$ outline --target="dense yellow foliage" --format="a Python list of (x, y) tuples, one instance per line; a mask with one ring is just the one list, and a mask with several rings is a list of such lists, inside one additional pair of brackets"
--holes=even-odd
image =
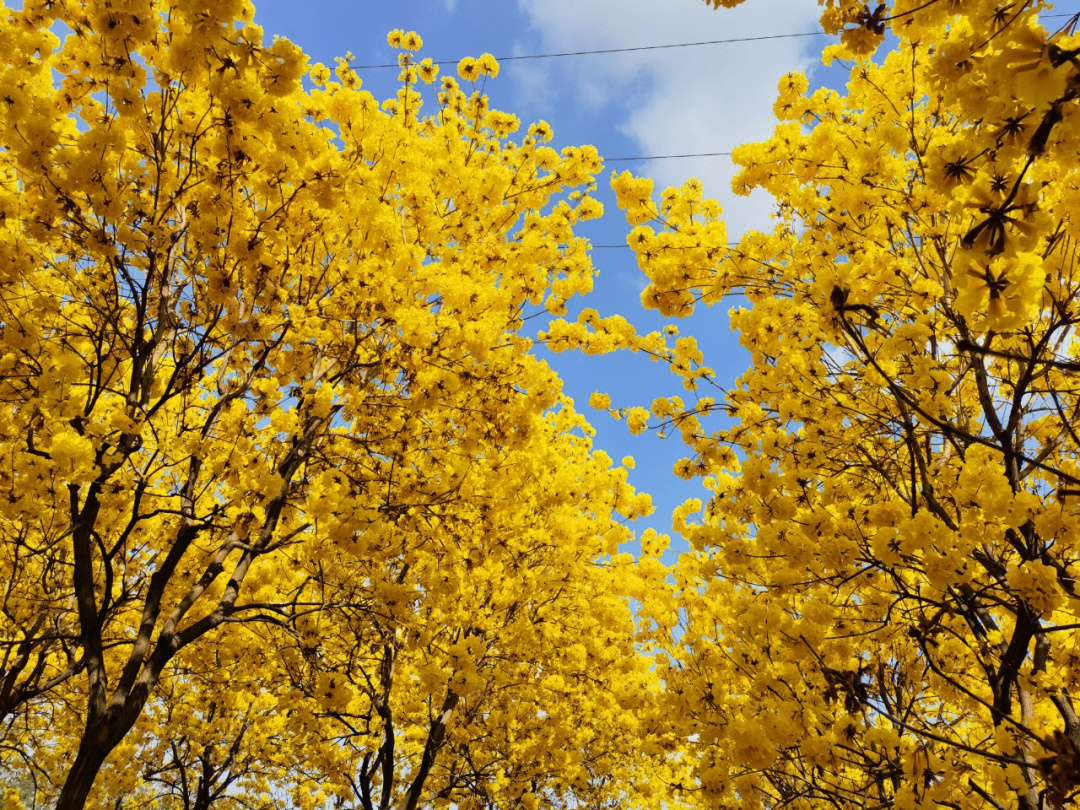
[[(592, 283), (588, 246), (573, 227), (603, 211), (591, 194), (601, 162), (594, 148), (550, 149), (551, 129), (493, 109), (476, 85), (499, 74), (491, 54), (464, 59), (443, 78), (415, 32), (391, 31), (402, 83), (395, 99), (375, 100), (348, 64), (313, 65), (286, 39), (266, 43), (247, 0), (31, 0), (0, 18), (0, 750), (5, 807), (185, 810), (220, 808), (718, 808), (1066, 808), (1080, 789), (1080, 596), (1075, 587), (1080, 554), (1080, 350), (1073, 336), (1080, 296), (1080, 36), (1048, 27), (1039, 2), (822, 0), (824, 29), (841, 37), (824, 55), (851, 68), (845, 91), (815, 90), (797, 73), (781, 79), (772, 138), (736, 149), (736, 192), (765, 189), (778, 201), (772, 230), (749, 232), (730, 248), (721, 210), (694, 179), (654, 196), (652, 181), (622, 172), (610, 180), (647, 285), (641, 303), (673, 319), (724, 301), (751, 365), (730, 388), (720, 383), (695, 339), (674, 326), (642, 336), (626, 317), (585, 309), (573, 323), (555, 317)], [(684, 392), (624, 406), (598, 391), (589, 404), (626, 421), (629, 430), (678, 434), (690, 451), (673, 472), (705, 486), (672, 517), (690, 549), (670, 569), (660, 562), (669, 538), (646, 529), (637, 560), (620, 551), (630, 521), (653, 508), (605, 453), (523, 331), (526, 317), (540, 313), (548, 349), (641, 352), (671, 368)]]
[[(766, 188), (777, 201), (774, 231), (748, 233), (730, 250), (720, 212), (693, 180), (654, 199), (650, 181), (623, 173), (611, 182), (632, 226), (629, 242), (650, 282), (642, 304), (673, 318), (738, 295), (730, 317), (752, 364), (731, 389), (722, 389), (693, 343), (633, 334), (600, 320), (556, 327), (568, 344), (625, 346), (663, 358), (695, 397), (657, 399), (648, 414), (627, 412), (631, 429), (678, 429), (692, 452), (675, 473), (701, 477), (709, 497), (681, 507), (674, 521), (693, 548), (675, 568), (680, 619), (644, 629), (666, 648), (664, 711), (696, 772), (695, 795), (705, 807), (1055, 808), (1070, 805), (1080, 786), (1080, 726), (1073, 700), (1080, 682), (1080, 595), (1075, 588), (1080, 547), (1080, 389), (1076, 387), (1080, 157), (1080, 38), (1038, 22), (1040, 4), (942, 0), (879, 5), (829, 0), (822, 19), (827, 30), (843, 34), (825, 57), (851, 60), (846, 92), (809, 91), (805, 76), (790, 73), (780, 83), (773, 137), (735, 150), (737, 193)], [(870, 59), (888, 26), (900, 42)], [(712, 411), (723, 424), (717, 429), (701, 418)]]
[[(398, 97), (381, 102), (365, 91), (344, 57), (334, 68), (314, 65), (288, 40), (265, 41), (248, 2), (31, 2), (0, 16), (0, 579), (5, 585), (0, 625), (2, 764), (19, 779), (29, 806), (205, 808), (244, 799), (246, 807), (582, 806), (652, 800), (637, 772), (642, 725), (637, 713), (657, 681), (635, 646), (628, 596), (642, 577), (619, 545), (631, 536), (623, 523), (652, 509), (626, 482), (626, 471), (590, 447), (590, 431), (520, 330), (531, 307), (558, 312), (567, 298), (591, 287), (590, 257), (572, 226), (601, 212), (589, 193), (601, 162), (593, 148), (551, 149), (543, 122), (510, 141), (520, 122), (450, 77), (438, 81), (433, 63), (414, 59), (416, 33), (391, 32), (402, 65)], [(498, 71), (487, 54), (459, 70), (466, 80)]]

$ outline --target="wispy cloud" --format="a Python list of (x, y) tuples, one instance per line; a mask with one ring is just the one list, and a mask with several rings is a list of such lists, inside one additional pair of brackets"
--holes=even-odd
[[(522, 60), (506, 62), (509, 77), (514, 81), (518, 96), (527, 101), (531, 110), (542, 116), (549, 116), (553, 110), (557, 97), (552, 79), (552, 64), (547, 61)], [(515, 57), (528, 53), (519, 40), (514, 43), (512, 53)]]
[[(779, 77), (789, 70), (811, 70), (822, 41), (812, 38), (794, 38), (678, 49), (577, 57), (512, 73), (519, 81), (539, 70), (554, 71), (562, 88), (574, 94), (573, 104), (611, 116), (613, 125), (644, 155), (725, 151), (737, 144), (766, 138), (775, 124), (771, 110)], [(699, 0), (671, 0), (662, 4), (645, 0), (519, 0), (518, 4), (545, 50), (570, 51), (625, 47), (811, 31), (816, 29), (819, 10), (816, 0), (752, 0), (734, 10), (712, 11)], [(731, 162), (725, 157), (612, 165), (655, 177), (659, 190), (694, 176), (703, 181), (706, 193), (724, 204), (732, 236), (749, 227), (767, 227), (771, 203), (767, 197), (738, 198), (730, 193)]]

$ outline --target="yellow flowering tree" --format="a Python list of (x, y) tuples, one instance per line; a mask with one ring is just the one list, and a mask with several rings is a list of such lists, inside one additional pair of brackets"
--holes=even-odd
[[(613, 509), (632, 515), (649, 510), (647, 500), (628, 489), (624, 471), (601, 454), (589, 460), (586, 441), (568, 431), (586, 426), (578, 415), (556, 415), (531, 438), (528, 451), (515, 457), (482, 459), (466, 487), (460, 509), (446, 511), (436, 525), (411, 537), (393, 524), (365, 540), (364, 553), (350, 552), (309, 573), (325, 587), (349, 597), (292, 629), (281, 656), (291, 685), (313, 701), (311, 714), (298, 721), (294, 733), (311, 739), (304, 751), (335, 782), (337, 794), (359, 806), (425, 807), (429, 804), (466, 807), (592, 806), (630, 795), (639, 744), (635, 710), (648, 700), (653, 680), (647, 661), (633, 650), (633, 621), (621, 599), (637, 576), (627, 557), (614, 554), (626, 530), (609, 520)], [(395, 571), (396, 599), (385, 603), (369, 584), (378, 570)], [(416, 544), (423, 553), (401, 556), (401, 544)], [(615, 556), (608, 566), (591, 565), (601, 554)], [(313, 754), (324, 739), (336, 740), (316, 759)], [(501, 490), (518, 493), (513, 500), (496, 495)]]
[[(421, 104), (438, 68), (414, 57), (416, 33), (390, 33), (401, 54), (401, 90), (380, 104), (347, 64), (312, 66), (288, 40), (265, 41), (247, 1), (28, 2), (0, 13), (0, 471), (0, 570), (5, 587), (0, 632), (3, 765), (36, 784), (38, 807), (118, 807), (134, 796), (162, 807), (235, 803), (239, 791), (296, 806), (477, 806), (492, 795), (507, 807), (608, 802), (649, 785), (628, 775), (635, 762), (630, 713), (655, 679), (634, 648), (625, 591), (639, 580), (628, 560), (616, 556), (626, 520), (650, 509), (607, 457), (590, 453), (588, 430), (520, 330), (531, 307), (559, 312), (567, 298), (590, 288), (592, 267), (574, 225), (601, 212), (589, 193), (600, 162), (593, 148), (550, 149), (543, 123), (510, 142), (519, 122), (447, 76), (429, 113)], [(497, 64), (487, 55), (459, 67), (464, 80), (495, 76)]]
[[(650, 282), (641, 301), (673, 319), (737, 296), (729, 318), (752, 362), (731, 388), (722, 388), (692, 339), (636, 334), (624, 322), (587, 313), (578, 323), (553, 325), (548, 334), (559, 345), (599, 352), (622, 347), (648, 352), (669, 365), (691, 394), (654, 400), (649, 411), (615, 410), (632, 428), (678, 432), (691, 450), (675, 473), (702, 479), (708, 497), (680, 507), (673, 521), (692, 547), (675, 569), (679, 621), (660, 613), (642, 626), (652, 643), (666, 647), (664, 717), (687, 748), (683, 760), (696, 774), (684, 792), (709, 807), (1053, 808), (1071, 806), (1080, 788), (1080, 723), (1074, 701), (1078, 685), (1080, 474), (1076, 248), (1080, 233), (1077, 37), (1039, 17), (1039, 3), (949, 2), (874, 4), (825, 2), (824, 26), (844, 36), (826, 57), (852, 60), (846, 91), (809, 90), (802, 74), (784, 76), (775, 108), (779, 123), (770, 140), (737, 148), (735, 190), (767, 189), (778, 202), (773, 231), (748, 233), (730, 250), (720, 210), (693, 180), (654, 197), (649, 180), (616, 174), (611, 182), (633, 228), (628, 240)], [(870, 59), (889, 26), (899, 44)], [(605, 395), (592, 404), (611, 410)]]
[[(243, 626), (248, 638), (232, 643), (178, 656), (159, 699), (151, 702), (120, 756), (105, 766), (96, 786), (104, 810), (116, 795), (130, 796), (134, 806), (171, 807), (158, 796), (166, 792), (180, 807), (227, 808), (237, 795), (275, 807), (550, 807), (612, 803), (648, 807), (651, 801), (636, 714), (654, 691), (647, 661), (633, 649), (633, 623), (623, 598), (640, 578), (626, 554), (601, 567), (590, 561), (613, 554), (627, 530), (609, 519), (613, 508), (632, 515), (649, 507), (603, 454), (589, 455), (587, 440), (570, 432), (586, 427), (580, 416), (568, 411), (549, 416), (530, 439), (527, 452), (475, 463), (457, 498), (411, 530), (409, 521), (386, 520), (359, 535), (349, 547), (315, 547), (283, 564), (315, 591), (333, 595), (284, 620)], [(513, 500), (498, 496), (505, 484), (518, 494)]]

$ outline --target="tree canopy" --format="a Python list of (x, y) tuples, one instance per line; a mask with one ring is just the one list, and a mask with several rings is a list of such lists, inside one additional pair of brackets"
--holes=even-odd
[[(1080, 38), (1039, 24), (1040, 3), (829, 3), (821, 23), (843, 37), (824, 56), (850, 62), (846, 91), (809, 90), (805, 76), (791, 73), (780, 82), (773, 137), (735, 150), (737, 193), (765, 188), (778, 202), (773, 230), (748, 232), (730, 250), (718, 207), (692, 181), (653, 200), (651, 182), (625, 173), (611, 180), (633, 230), (628, 238), (649, 281), (641, 302), (672, 318), (736, 297), (730, 321), (753, 360), (733, 386), (717, 380), (692, 342), (666, 346), (661, 336), (633, 337), (628, 343), (663, 357), (695, 397), (658, 399), (630, 428), (678, 429), (692, 453), (675, 472), (702, 478), (709, 497), (683, 505), (674, 518), (692, 548), (675, 567), (680, 621), (655, 622), (650, 635), (669, 651), (661, 668), (668, 716), (680, 728), (707, 807), (1057, 808), (1071, 805), (1080, 785), (1080, 724), (1076, 712), (1080, 501), (1077, 370), (1078, 108)], [(577, 323), (577, 341), (589, 344), (605, 328)], [(723, 425), (708, 429), (702, 418), (717, 411)], [(885, 52), (876, 51), (888, 31), (896, 42)]]
[[(448, 77), (423, 101), (438, 69), (412, 58), (419, 36), (391, 33), (401, 53), (401, 91), (383, 103), (364, 90), (344, 57), (331, 73), (282, 38), (266, 44), (248, 2), (27, 3), (3, 13), (0, 76), (0, 310), (2, 314), (0, 560), (4, 589), (0, 690), (5, 766), (30, 776), (31, 807), (299, 807), (536, 806), (539, 801), (603, 804), (632, 793), (637, 759), (630, 714), (656, 686), (646, 660), (636, 652), (626, 591), (639, 574), (617, 547), (630, 536), (623, 522), (652, 509), (607, 456), (591, 450), (588, 428), (521, 330), (530, 306), (554, 310), (590, 286), (591, 264), (573, 224), (600, 213), (589, 193), (600, 162), (594, 148), (549, 149), (550, 129), (539, 123), (510, 143), (519, 122)], [(493, 77), (498, 65), (485, 56), (473, 71)]]
[[(1035, 2), (823, 2), (822, 27), (840, 38), (822, 54), (849, 69), (844, 90), (815, 89), (797, 72), (780, 80), (773, 137), (735, 150), (737, 192), (765, 189), (777, 202), (772, 224), (730, 244), (720, 208), (694, 180), (654, 195), (652, 181), (623, 172), (610, 177), (646, 287), (641, 304), (672, 320), (723, 303), (751, 362), (735, 382), (719, 379), (695, 339), (675, 326), (641, 335), (625, 315), (588, 309), (566, 321), (566, 301), (591, 289), (589, 245), (574, 226), (600, 215), (595, 147), (550, 148), (551, 128), (491, 108), (483, 86), (500, 68), (486, 53), (442, 78), (414, 32), (393, 31), (401, 90), (384, 101), (365, 91), (349, 60), (314, 65), (287, 39), (265, 40), (249, 2), (33, 0), (0, 17), (0, 694), (0, 776), (5, 807), (132, 810), (671, 808), (1054, 810), (1074, 805), (1080, 786), (1080, 723), (1073, 697), (1080, 680), (1080, 414), (1077, 244), (1080, 239), (1080, 38)], [(638, 433), (677, 434), (689, 450), (672, 474), (701, 481), (704, 492), (672, 515), (689, 550), (665, 565), (667, 538), (646, 529), (633, 556), (629, 523), (653, 507), (601, 449), (530, 334), (552, 351), (637, 351), (667, 366), (684, 391), (642, 402), (589, 401)]]

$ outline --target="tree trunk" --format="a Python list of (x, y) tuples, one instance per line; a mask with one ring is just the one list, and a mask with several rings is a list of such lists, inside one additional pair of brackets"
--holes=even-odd
[(83, 810), (99, 771), (106, 759), (133, 728), (146, 702), (148, 690), (141, 689), (128, 696), (128, 703), (120, 708), (115, 707), (94, 719), (89, 720), (84, 730), (76, 758), (67, 776), (56, 805), (52, 810)]
[(111, 745), (100, 744), (96, 741), (85, 740), (79, 751), (66, 779), (54, 810), (83, 810), (99, 770), (115, 744)]

